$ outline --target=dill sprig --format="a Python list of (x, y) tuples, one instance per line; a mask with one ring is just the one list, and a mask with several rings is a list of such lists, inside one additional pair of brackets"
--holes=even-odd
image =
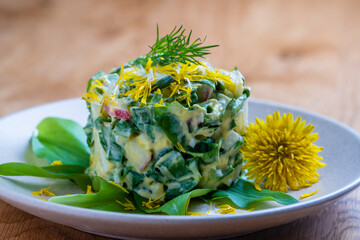
[(188, 36), (185, 34), (185, 30), (182, 25), (178, 28), (176, 27), (168, 34), (161, 38), (159, 36), (159, 27), (157, 24), (157, 35), (156, 42), (151, 46), (149, 46), (151, 49), (149, 53), (145, 56), (146, 59), (151, 58), (154, 62), (154, 64), (166, 65), (175, 62), (179, 62), (184, 63), (189, 62), (194, 63), (198, 63), (197, 58), (204, 58), (204, 56), (210, 54), (209, 49), (212, 48), (217, 47), (220, 45), (199, 46), (203, 44), (206, 39), (206, 37), (202, 40), (198, 38), (191, 42), (192, 29), (189, 33)]

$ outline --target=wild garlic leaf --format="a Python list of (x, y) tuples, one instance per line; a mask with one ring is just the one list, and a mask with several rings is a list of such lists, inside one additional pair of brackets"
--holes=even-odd
[(258, 201), (275, 201), (281, 204), (286, 205), (292, 204), (298, 202), (298, 200), (288, 194), (281, 192), (274, 191), (263, 189), (260, 191), (256, 190), (255, 186), (250, 182), (243, 179), (239, 178), (233, 186), (226, 190), (220, 190), (212, 194), (210, 198), (212, 200), (223, 198), (228, 198), (235, 204), (240, 208), (244, 208), (248, 206), (252, 203)]
[(26, 176), (43, 177), (57, 179), (69, 179), (74, 180), (77, 184), (82, 190), (86, 190), (87, 185), (91, 184), (90, 178), (85, 172), (86, 167), (78, 165), (57, 165), (53, 166), (39, 167), (25, 163), (13, 162), (11, 163), (5, 163), (0, 165), (0, 175), (5, 176)]
[[(139, 209), (137, 208), (131, 195), (123, 190), (117, 186), (105, 180), (100, 177), (96, 176), (94, 178), (92, 186), (95, 193), (87, 194), (77, 194), (62, 196), (58, 196), (50, 198), (49, 202), (57, 203), (72, 206), (99, 210), (119, 212), (140, 213), (144, 213)], [(133, 210), (127, 210), (120, 202), (125, 204), (131, 202), (131, 205), (136, 208)]]
[(86, 136), (82, 127), (77, 123), (71, 120), (51, 117), (50, 118), (46, 118), (40, 122), (35, 133), (32, 138), (32, 147), (33, 151), (38, 157), (46, 159), (49, 163), (51, 163), (56, 160), (61, 160), (65, 164), (72, 164), (85, 166), (89, 166), (89, 157), (90, 151), (86, 141)]

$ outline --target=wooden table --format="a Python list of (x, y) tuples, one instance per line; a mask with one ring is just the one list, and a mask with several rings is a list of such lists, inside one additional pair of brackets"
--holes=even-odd
[[(216, 66), (227, 69), (237, 66), (246, 78), (246, 84), (252, 87), (252, 97), (285, 103), (322, 114), (342, 122), (360, 132), (360, 1), (263, 1), (94, 1), (0, 0), (0, 116), (40, 104), (62, 99), (82, 96), (88, 79), (99, 70), (109, 71), (113, 67), (117, 67), (128, 60), (147, 53), (148, 47), (155, 39), (156, 22), (160, 24), (160, 34), (168, 33), (174, 26), (182, 23), (198, 37), (207, 36), (207, 44), (221, 44), (208, 59)], [(297, 221), (237, 238), (242, 239), (360, 239), (360, 190), (359, 188), (318, 212)], [(0, 201), (0, 239), (106, 239), (37, 218)]]

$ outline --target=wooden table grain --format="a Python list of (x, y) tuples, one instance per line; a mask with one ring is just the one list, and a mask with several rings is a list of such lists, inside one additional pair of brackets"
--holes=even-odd
[[(0, 0), (0, 117), (26, 108), (53, 101), (80, 96), (84, 93), (87, 80), (99, 70), (107, 71), (148, 51), (148, 46), (154, 42), (157, 22), (163, 35), (182, 23), (198, 37), (207, 36), (206, 43), (211, 44), (221, 44), (219, 48), (215, 49), (209, 59), (215, 66), (227, 69), (237, 66), (246, 78), (246, 84), (252, 87), (252, 97), (284, 103), (319, 113), (344, 123), (360, 132), (360, 2), (335, 0), (311, 1), (260, 0), (250, 1), (121, 1), (20, 0), (12, 1)], [(309, 216), (287, 224), (236, 238), (243, 239), (360, 239), (360, 187), (349, 194), (335, 201), (327, 207)], [(106, 239), (35, 217), (0, 201), (0, 239), (12, 240), (33, 239)]]

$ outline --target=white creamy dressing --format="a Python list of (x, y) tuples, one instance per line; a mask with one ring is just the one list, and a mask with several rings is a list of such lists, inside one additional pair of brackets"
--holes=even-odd
[(153, 154), (153, 158), (157, 158), (158, 155), (161, 150), (171, 147), (171, 143), (164, 133), (158, 131), (154, 131), (155, 142), (153, 142), (143, 133), (135, 137), (130, 137), (126, 142), (124, 148), (125, 152), (125, 156), (127, 159), (129, 164), (133, 166), (136, 170), (141, 173), (145, 171), (149, 165)]
[(241, 96), (243, 92), (244, 88), (243, 81), (244, 78), (242, 74), (238, 70), (234, 70), (230, 72), (230, 78), (235, 84), (235, 88), (229, 90), (233, 93), (233, 94), (235, 98), (237, 98)]
[(152, 178), (145, 176), (144, 180), (140, 183), (135, 191), (140, 195), (145, 198), (152, 199), (154, 199), (163, 195), (164, 195), (164, 185), (160, 183), (153, 180)]
[(97, 175), (101, 177), (106, 178), (107, 176), (111, 171), (114, 167), (114, 166), (111, 162), (106, 159), (106, 154), (100, 142), (99, 137), (98, 131), (94, 128), (93, 131), (94, 143), (93, 152), (90, 159), (90, 165), (91, 169), (95, 170)]

